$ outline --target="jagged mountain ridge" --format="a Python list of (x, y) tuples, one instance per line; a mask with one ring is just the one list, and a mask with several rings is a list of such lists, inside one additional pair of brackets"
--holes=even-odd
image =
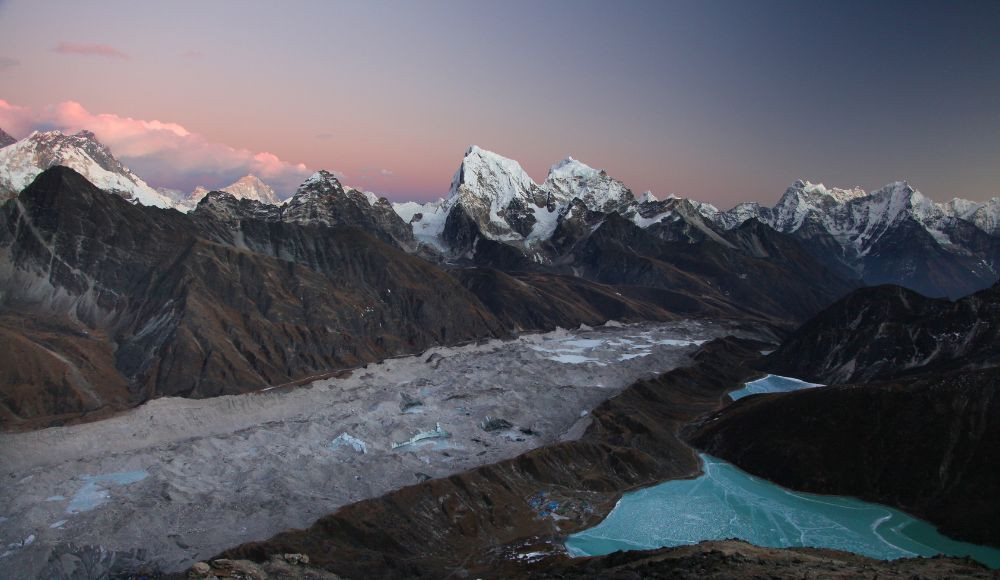
[[(928, 295), (958, 297), (991, 285), (1000, 273), (1000, 242), (996, 242), (1000, 212), (1000, 200), (981, 203), (957, 199), (945, 204), (933, 203), (905, 182), (895, 182), (871, 193), (858, 188), (840, 189), (798, 180), (772, 208), (748, 202), (723, 212), (711, 205), (673, 196), (661, 201), (650, 194), (637, 201), (624, 184), (569, 157), (553, 166), (543, 184), (535, 184), (517, 162), (474, 146), (467, 151), (447, 198), (426, 204), (394, 204), (394, 208), (413, 228), (417, 239), (441, 250), (453, 260), (471, 259), (476, 236), (469, 234), (467, 224), (476, 223), (480, 237), (513, 246), (534, 263), (558, 263), (560, 258), (547, 243), (560, 244), (560, 230), (581, 229), (580, 220), (594, 226), (598, 220), (593, 214), (618, 212), (664, 240), (698, 242), (708, 238), (726, 246), (724, 233), (755, 219), (782, 233), (797, 238), (812, 255), (833, 271), (845, 272), (870, 284), (899, 283)], [(465, 215), (455, 215), (459, 207)]]
[(535, 183), (517, 162), (473, 145), (468, 150), (453, 179), (447, 198), (426, 204), (406, 203), (393, 204), (398, 214), (413, 227), (414, 233), (419, 240), (459, 257), (470, 250), (449, 234), (447, 223), (449, 217), (457, 207), (475, 222), (482, 237), (515, 245), (523, 249), (531, 248), (549, 239), (558, 223), (571, 208), (573, 199), (577, 199), (590, 210), (605, 212), (623, 210), (635, 201), (633, 194), (623, 183), (610, 177), (605, 171), (594, 169), (570, 157), (552, 166), (546, 180), (540, 185)]
[[(258, 200), (241, 197), (223, 191), (207, 193), (191, 213), (195, 215), (212, 215), (218, 222), (227, 224), (237, 232), (242, 232), (242, 222), (251, 219), (274, 223), (289, 223), (319, 226), (352, 226), (361, 228), (384, 241), (405, 250), (413, 251), (415, 246), (412, 231), (393, 210), (387, 199), (376, 197), (370, 193), (343, 187), (332, 173), (320, 170), (304, 181), (290, 198), (281, 204), (264, 203)], [(247, 242), (244, 235), (241, 240)]]
[(992, 285), (1000, 271), (1000, 244), (997, 240), (995, 223), (1000, 212), (998, 202), (979, 203), (956, 199), (944, 204), (932, 202), (906, 182), (895, 182), (868, 194), (859, 188), (844, 190), (797, 180), (772, 209), (753, 203), (741, 204), (725, 212), (710, 212), (709, 218), (724, 229), (730, 229), (750, 219), (756, 219), (801, 240), (816, 258), (833, 267), (838, 264), (851, 270), (868, 284), (897, 283), (929, 295), (956, 298)]
[[(233, 243), (230, 228), (205, 212), (194, 216), (135, 205), (101, 191), (72, 170), (58, 167), (46, 171), (14, 200), (6, 203), (0, 216), (0, 272), (3, 278), (3, 312), (30, 316), (37, 311), (96, 336), (105, 336), (110, 348), (90, 356), (68, 356), (52, 344), (37, 350), (37, 356), (70, 361), (65, 373), (79, 378), (70, 384), (60, 378), (14, 377), (4, 372), (2, 407), (5, 424), (97, 411), (114, 402), (93, 391), (94, 377), (86, 368), (110, 368), (127, 389), (116, 393), (116, 399), (130, 405), (161, 395), (200, 397), (242, 392), (441, 343), (490, 336), (503, 336), (508, 332), (460, 283), (439, 268), (387, 245), (362, 230), (245, 219), (240, 235), (243, 244)], [(28, 343), (37, 344), (38, 334), (14, 325), (5, 329)], [(16, 385), (26, 380), (36, 385), (30, 394)]]
[[(355, 202), (328, 208), (324, 220), (368, 226), (373, 223), (382, 238), (388, 229), (395, 243), (432, 259), (461, 263), (475, 261), (476, 239), (488, 239), (513, 247), (515, 252), (490, 246), (492, 254), (503, 253), (506, 262), (517, 261), (558, 266), (572, 260), (561, 254), (571, 230), (575, 241), (600, 222), (600, 217), (616, 211), (664, 240), (698, 243), (708, 238), (727, 247), (725, 233), (753, 218), (797, 239), (815, 259), (843, 277), (858, 278), (869, 284), (898, 283), (928, 295), (955, 298), (992, 285), (1000, 271), (1000, 200), (982, 203), (956, 199), (946, 204), (932, 203), (905, 182), (896, 182), (869, 194), (859, 188), (839, 189), (802, 181), (794, 183), (772, 209), (749, 202), (722, 213), (712, 205), (673, 196), (661, 201), (650, 195), (637, 200), (623, 183), (570, 157), (552, 166), (545, 181), (536, 185), (517, 162), (474, 146), (468, 150), (454, 178), (447, 198), (427, 204), (398, 203), (391, 206), (412, 231), (406, 234), (374, 194), (342, 187), (348, 199), (368, 198), (372, 212)], [(44, 167), (57, 162), (74, 166), (102, 188), (143, 203), (190, 211), (207, 192), (201, 189), (179, 202), (152, 188), (125, 168), (87, 131), (70, 137), (52, 132), (35, 135), (0, 150), (0, 188), (10, 197)], [(224, 188), (236, 196), (276, 203), (274, 191), (251, 175)], [(479, 233), (468, 230), (473, 222)]]

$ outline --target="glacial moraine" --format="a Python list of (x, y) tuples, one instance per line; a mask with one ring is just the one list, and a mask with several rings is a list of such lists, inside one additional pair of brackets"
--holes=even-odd
[[(686, 365), (700, 342), (725, 335), (767, 336), (734, 324), (711, 321), (686, 321), (666, 324), (618, 325), (522, 336), (514, 340), (429, 350), (421, 355), (388, 360), (353, 371), (349, 377), (317, 381), (306, 387), (200, 400), (164, 398), (101, 422), (0, 436), (0, 540), (3, 565), (21, 577), (35, 577), (62, 556), (71, 560), (87, 550), (124, 561), (136, 558), (165, 571), (177, 571), (241, 542), (265, 538), (288, 528), (304, 526), (339, 507), (431, 478), (438, 478), (519, 455), (540, 446), (577, 437), (590, 422), (589, 411), (636, 380)], [(392, 445), (438, 429), (449, 435), (426, 438), (393, 449)], [(88, 498), (87, 511), (67, 509), (81, 492)]]

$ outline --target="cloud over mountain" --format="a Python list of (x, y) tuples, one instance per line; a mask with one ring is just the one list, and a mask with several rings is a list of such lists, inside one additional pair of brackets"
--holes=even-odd
[(86, 129), (94, 132), (100, 141), (108, 145), (117, 157), (152, 185), (187, 191), (198, 185), (221, 187), (247, 174), (257, 175), (273, 186), (280, 195), (289, 193), (313, 171), (302, 163), (287, 162), (271, 152), (250, 150), (212, 142), (176, 123), (139, 119), (106, 113), (92, 113), (78, 102), (70, 101), (39, 107), (21, 107), (0, 99), (0, 126), (17, 137), (23, 137), (34, 130), (58, 130), (71, 133)]

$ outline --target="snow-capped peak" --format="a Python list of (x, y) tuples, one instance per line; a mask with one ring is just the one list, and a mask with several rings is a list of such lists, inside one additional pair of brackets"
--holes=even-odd
[(646, 203), (655, 202), (659, 199), (649, 190), (645, 190), (638, 199), (639, 203)]
[(569, 156), (568, 156), (551, 167), (548, 174), (548, 180), (577, 178), (588, 179), (593, 177), (599, 173), (599, 171)]
[(562, 204), (578, 197), (590, 210), (606, 212), (618, 210), (635, 201), (632, 192), (621, 182), (611, 177), (603, 170), (595, 169), (571, 157), (567, 157), (551, 167), (547, 179), (540, 187)]
[(362, 196), (369, 204), (373, 206), (380, 201), (381, 198), (376, 194), (372, 192), (368, 191), (361, 190), (347, 185), (344, 189), (346, 193), (353, 193)]
[[(371, 192), (360, 190), (353, 187), (343, 186), (335, 174), (326, 170), (320, 170), (314, 173), (301, 184), (287, 203), (300, 203), (308, 199), (326, 198), (332, 195), (341, 200), (350, 200), (370, 206), (378, 204), (384, 199)], [(386, 199), (385, 203), (387, 207), (391, 207)]]
[(984, 231), (995, 236), (1000, 236), (1000, 199), (994, 197), (979, 206), (967, 219)]
[(982, 203), (958, 198), (954, 198), (941, 207), (947, 215), (962, 219), (969, 219), (978, 210), (986, 204)]
[(321, 189), (330, 188), (338, 188), (342, 189), (340, 182), (332, 172), (325, 170), (320, 170), (315, 172), (300, 185), (297, 192), (317, 188)]
[(458, 170), (453, 178), (449, 193), (450, 197), (466, 195), (489, 199), (498, 209), (506, 207), (513, 199), (524, 199), (533, 197), (537, 186), (522, 168), (518, 162), (474, 145), (468, 149)]
[(23, 139), (0, 149), (0, 197), (16, 195), (44, 170), (57, 164), (72, 168), (99, 188), (141, 204), (163, 207), (173, 207), (173, 201), (147, 184), (113, 156), (108, 148), (98, 141), (91, 131), (81, 131), (72, 135), (65, 135), (58, 131), (36, 132)]
[(231, 194), (240, 199), (248, 199), (258, 201), (262, 203), (277, 205), (279, 201), (273, 189), (254, 175), (250, 174), (241, 178), (235, 182), (220, 190)]
[[(217, 190), (227, 193), (238, 199), (246, 199), (272, 205), (281, 204), (272, 188), (255, 176), (251, 174), (239, 179), (233, 183)], [(177, 208), (183, 211), (189, 211), (195, 208), (207, 195), (211, 190), (202, 186), (198, 186), (183, 199), (177, 201)]]
[(806, 193), (828, 197), (839, 203), (846, 203), (853, 199), (856, 199), (868, 195), (863, 188), (857, 187), (848, 189), (834, 188), (828, 188), (822, 183), (814, 183), (801, 179), (796, 181), (791, 189), (799, 189)]

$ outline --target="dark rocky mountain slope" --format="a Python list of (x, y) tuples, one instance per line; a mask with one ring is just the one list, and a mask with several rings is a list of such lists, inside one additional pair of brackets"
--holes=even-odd
[(571, 251), (571, 267), (584, 278), (606, 284), (623, 284), (683, 292), (696, 296), (709, 296), (720, 302), (736, 305), (761, 317), (783, 320), (791, 326), (811, 316), (839, 297), (857, 287), (858, 283), (838, 276), (813, 259), (789, 237), (755, 222), (728, 234), (732, 239), (725, 244), (710, 238), (691, 243), (683, 241), (665, 241), (616, 214), (609, 214), (593, 233)]
[(704, 302), (716, 309), (744, 312), (744, 316), (772, 322), (790, 329), (858, 286), (859, 282), (829, 269), (811, 256), (792, 238), (753, 220), (733, 231), (674, 241), (666, 232), (668, 227), (680, 227), (684, 232), (690, 229), (686, 222), (644, 229), (614, 211), (609, 214), (589, 211), (578, 202), (572, 219), (562, 220), (556, 228), (551, 240), (542, 245), (546, 258), (538, 261), (517, 246), (492, 240), (482, 234), (475, 221), (457, 207), (448, 215), (443, 237), (453, 246), (465, 248), (465, 253), (455, 257), (458, 263), (509, 271), (568, 274), (598, 284), (642, 290), (647, 293)]
[(860, 289), (838, 301), (796, 330), (764, 363), (765, 368), (775, 373), (826, 384), (893, 378), (921, 372), (980, 368), (1000, 365), (1000, 283), (990, 288), (955, 301), (928, 298), (898, 286), (883, 286)]
[[(100, 358), (87, 364), (104, 369), (118, 369), (106, 379), (129, 387), (114, 397), (94, 396), (83, 409), (89, 411), (124, 399), (133, 404), (160, 395), (203, 397), (247, 391), (438, 344), (507, 334), (505, 327), (453, 277), (437, 267), (386, 244), (359, 229), (244, 220), (239, 243), (227, 243), (224, 224), (205, 225), (212, 217), (192, 218), (174, 211), (137, 206), (98, 190), (70, 169), (54, 168), (45, 172), (15, 200), (4, 205), (0, 222), (0, 255), (3, 277), (3, 312), (32, 317), (39, 313), (63, 326), (77, 326), (85, 337), (106, 336), (106, 348), (87, 350)], [(7, 406), (9, 413), (24, 420), (67, 412), (58, 391), (86, 392), (99, 382), (81, 370), (72, 381), (41, 381), (46, 387), (36, 396), (52, 404)], [(74, 360), (26, 326), (11, 324), (4, 331), (36, 356), (64, 362)], [(9, 370), (4, 373), (4, 394), (16, 381)]]

